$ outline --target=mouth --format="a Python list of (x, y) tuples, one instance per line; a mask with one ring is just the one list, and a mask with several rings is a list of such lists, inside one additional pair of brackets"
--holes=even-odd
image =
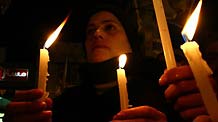
[(94, 51), (100, 49), (108, 49), (110, 48), (104, 45), (95, 45), (94, 47), (93, 45), (92, 51)]

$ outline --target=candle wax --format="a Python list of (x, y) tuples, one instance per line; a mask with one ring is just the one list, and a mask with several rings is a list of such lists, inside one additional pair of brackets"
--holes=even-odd
[(199, 45), (194, 41), (190, 41), (192, 42), (187, 42), (182, 45), (181, 44), (181, 49), (182, 49), (188, 61), (194, 76), (198, 87), (202, 96), (204, 103), (211, 117), (214, 122), (218, 122), (218, 114), (217, 112), (218, 108), (218, 104), (215, 92), (214, 92), (210, 82), (209, 76), (213, 73), (209, 66), (208, 65), (205, 60), (202, 59), (201, 53), (199, 50)]
[(117, 70), (117, 74), (119, 89), (120, 98), (120, 102), (121, 110), (127, 109), (128, 107), (128, 98), (127, 85), (126, 87), (127, 83), (127, 80), (125, 74), (125, 70), (120, 68), (118, 69)]
[(38, 84), (38, 88), (43, 90), (44, 92), (43, 98), (48, 97), (48, 92), (46, 92), (46, 83), (48, 79), (47, 76), (49, 76), (48, 71), (48, 70), (49, 54), (47, 49), (40, 49), (40, 54), (39, 71)]
[(155, 13), (157, 20), (158, 27), (161, 39), (162, 46), (163, 50), (166, 63), (167, 69), (170, 69), (176, 67), (176, 63), (173, 50), (172, 46), (169, 32), (167, 22), (164, 11), (164, 9), (163, 5), (162, 0), (153, 0), (153, 2)]

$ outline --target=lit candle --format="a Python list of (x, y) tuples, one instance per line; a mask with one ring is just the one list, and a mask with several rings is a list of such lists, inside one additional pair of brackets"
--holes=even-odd
[(200, 0), (197, 6), (192, 14), (189, 18), (182, 31), (183, 38), (184, 38), (186, 42), (182, 45), (181, 44), (181, 49), (182, 49), (187, 59), (194, 76), (198, 87), (202, 97), (205, 105), (209, 114), (210, 115), (213, 122), (218, 122), (218, 111), (217, 113), (218, 108), (218, 104), (217, 100), (216, 95), (211, 85), (209, 77), (213, 72), (212, 71), (205, 60), (203, 59), (201, 53), (199, 49), (199, 45), (194, 41), (191, 41), (194, 35), (194, 33), (196, 29), (200, 11), (202, 3), (202, 0)]
[(119, 86), (120, 104), (121, 110), (127, 109), (128, 107), (128, 98), (127, 85), (126, 87), (127, 83), (127, 79), (125, 74), (125, 70), (123, 69), (122, 69), (125, 65), (127, 58), (128, 57), (124, 54), (122, 54), (121, 56), (120, 54), (119, 61), (119, 68), (117, 70), (118, 86)]
[(48, 75), (49, 77), (48, 70), (47, 72), (48, 67), (49, 57), (48, 50), (44, 48), (45, 49), (40, 49), (40, 53), (39, 66), (39, 73), (38, 84), (38, 88), (42, 89), (44, 92), (43, 98), (48, 97), (48, 92), (46, 92), (46, 81), (48, 80), (47, 77)]
[(164, 11), (162, 0), (153, 0), (153, 4), (155, 12), (158, 25), (162, 45), (165, 58), (167, 69), (170, 69), (176, 67), (176, 63), (173, 50), (172, 46), (169, 32), (167, 23)]
[(42, 99), (48, 97), (49, 93), (46, 90), (46, 83), (48, 79), (47, 76), (49, 76), (48, 71), (49, 54), (48, 50), (46, 49), (49, 48), (56, 39), (61, 31), (63, 27), (67, 21), (69, 17), (69, 15), (68, 15), (58, 28), (50, 35), (45, 44), (43, 48), (44, 49), (40, 49), (40, 54), (39, 65), (39, 69), (38, 84), (38, 88), (43, 90), (44, 91), (44, 95), (43, 95)]

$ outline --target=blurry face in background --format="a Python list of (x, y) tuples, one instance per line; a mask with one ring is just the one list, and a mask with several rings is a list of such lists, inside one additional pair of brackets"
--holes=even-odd
[(85, 43), (87, 58), (88, 62), (94, 62), (92, 63), (101, 62), (109, 59), (120, 55), (124, 53), (128, 53), (132, 52), (129, 42), (124, 29), (120, 22), (119, 21), (112, 13), (105, 11), (100, 11), (92, 16), (89, 21), (86, 31), (86, 39)]

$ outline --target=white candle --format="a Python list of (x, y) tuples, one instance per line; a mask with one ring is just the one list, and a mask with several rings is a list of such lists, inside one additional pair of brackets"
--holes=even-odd
[(43, 49), (40, 49), (40, 54), (39, 65), (39, 69), (38, 84), (38, 88), (43, 90), (44, 91), (44, 95), (43, 95), (42, 99), (48, 97), (49, 93), (47, 92), (46, 91), (46, 83), (48, 79), (49, 74), (48, 73), (48, 67), (49, 57), (49, 53), (47, 49), (45, 48), (49, 48), (52, 44), (57, 38), (63, 27), (67, 21), (70, 15), (70, 13), (64, 20), (52, 34), (48, 37), (47, 41), (46, 41), (44, 46)]
[(207, 110), (213, 122), (218, 122), (218, 104), (216, 95), (211, 85), (209, 76), (213, 73), (212, 71), (205, 60), (203, 58), (202, 60), (202, 55), (199, 49), (199, 45), (194, 41), (190, 41), (188, 40), (192, 40), (197, 25), (197, 21), (195, 20), (198, 20), (202, 3), (202, 0), (200, 0), (196, 8), (192, 14), (184, 27), (182, 31), (182, 34), (184, 38), (186, 41), (182, 46), (181, 44), (181, 49), (182, 49), (187, 59), (194, 76), (195, 80), (200, 92)]
[(117, 70), (117, 74), (119, 89), (120, 100), (120, 104), (121, 110), (127, 109), (128, 107), (128, 98), (127, 85), (126, 87), (127, 83), (127, 79), (125, 74), (125, 70), (121, 68), (125, 67), (124, 66), (126, 61), (126, 57), (127, 58), (125, 54), (124, 54), (120, 56), (119, 59), (119, 68)]
[(200, 92), (207, 110), (213, 121), (214, 122), (218, 122), (218, 104), (217, 100), (216, 95), (211, 85), (210, 81), (209, 76), (213, 73), (209, 66), (208, 66), (206, 61), (202, 59), (201, 54), (201, 53), (199, 50), (199, 45), (194, 41), (190, 42), (187, 42), (182, 45), (181, 44), (181, 49), (182, 49), (188, 61), (195, 78), (197, 86), (198, 86)]
[(48, 79), (47, 76), (49, 76), (48, 71), (48, 70), (49, 54), (47, 49), (43, 48), (45, 49), (40, 49), (40, 53), (39, 66), (39, 71), (38, 84), (38, 88), (43, 90), (44, 92), (44, 94), (42, 98), (44, 98), (48, 97), (49, 93), (47, 92), (46, 91), (46, 83)]
[(162, 1), (163, 0), (153, 0), (153, 4), (157, 20), (159, 30), (161, 39), (161, 41), (164, 53), (167, 69), (170, 69), (176, 67), (176, 63), (173, 50), (172, 46), (169, 32), (167, 23), (165, 15), (163, 6)]

